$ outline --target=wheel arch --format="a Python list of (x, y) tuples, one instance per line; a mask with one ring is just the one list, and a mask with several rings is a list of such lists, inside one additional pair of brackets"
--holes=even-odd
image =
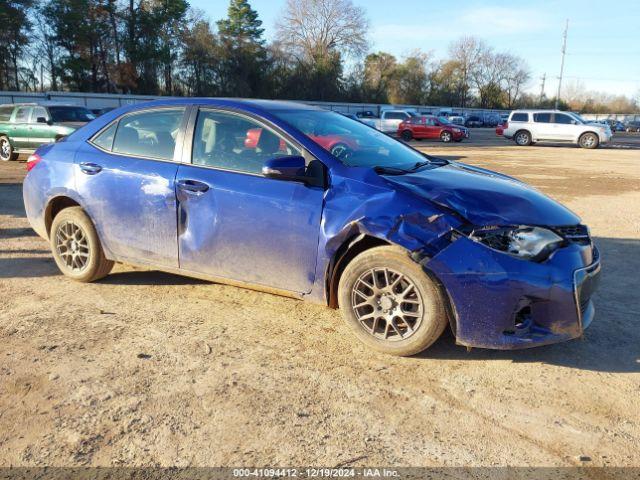
[(379, 246), (392, 245), (391, 243), (385, 240), (371, 235), (363, 234), (357, 234), (348, 238), (339, 246), (328, 265), (326, 275), (326, 302), (329, 307), (334, 309), (338, 308), (338, 296), (337, 291), (340, 278), (345, 268), (351, 260), (361, 253), (369, 249)]
[(44, 216), (46, 235), (49, 237), (52, 224), (56, 215), (66, 208), (77, 206), (82, 207), (77, 201), (70, 197), (65, 195), (59, 195), (50, 199), (45, 209)]

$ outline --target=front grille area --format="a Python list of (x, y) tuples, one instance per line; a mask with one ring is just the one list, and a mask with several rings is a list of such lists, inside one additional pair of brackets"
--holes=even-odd
[(589, 232), (587, 226), (579, 224), (580, 225), (553, 227), (553, 230), (565, 239), (570, 242), (579, 243), (577, 244), (586, 245), (590, 243)]

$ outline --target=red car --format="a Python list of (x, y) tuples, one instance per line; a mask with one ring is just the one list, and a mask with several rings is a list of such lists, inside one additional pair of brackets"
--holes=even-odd
[(497, 125), (495, 131), (497, 136), (502, 136), (504, 132), (508, 125), (507, 122), (505, 122), (502, 124)]
[(398, 134), (403, 140), (408, 141), (412, 139), (439, 139), (443, 142), (448, 143), (452, 141), (460, 142), (465, 138), (469, 138), (469, 132), (467, 128), (449, 122), (444, 118), (433, 116), (414, 116), (399, 124), (398, 130)]
[[(339, 158), (347, 151), (352, 151), (357, 149), (357, 145), (351, 140), (340, 135), (307, 135), (315, 142), (335, 156)], [(262, 130), (261, 128), (248, 129), (244, 143), (244, 147), (248, 149), (253, 149), (257, 148)], [(284, 141), (280, 139), (280, 150), (285, 152), (286, 148)]]

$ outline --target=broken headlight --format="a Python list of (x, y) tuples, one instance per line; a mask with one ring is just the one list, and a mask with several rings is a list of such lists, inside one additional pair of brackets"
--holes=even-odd
[(534, 261), (544, 261), (555, 250), (563, 243), (564, 239), (552, 231), (543, 227), (520, 226), (519, 227), (493, 228), (475, 230), (471, 233), (470, 238), (480, 242), (491, 248), (517, 257)]

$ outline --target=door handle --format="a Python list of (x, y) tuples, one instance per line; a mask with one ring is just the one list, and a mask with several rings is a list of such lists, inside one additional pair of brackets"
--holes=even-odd
[(177, 183), (178, 188), (184, 191), (194, 193), (203, 193), (209, 190), (210, 187), (206, 183), (194, 180), (178, 180)]
[(84, 173), (88, 175), (94, 175), (98, 173), (102, 170), (102, 168), (99, 164), (92, 163), (82, 162), (84, 163), (80, 163), (80, 170)]

